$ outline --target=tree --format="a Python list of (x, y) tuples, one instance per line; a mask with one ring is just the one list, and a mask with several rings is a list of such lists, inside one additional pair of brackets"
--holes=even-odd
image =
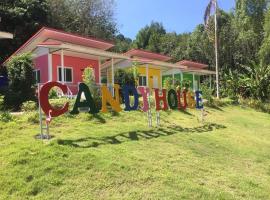
[(135, 48), (141, 49), (145, 49), (158, 53), (162, 52), (161, 51), (159, 44), (161, 40), (161, 36), (165, 35), (166, 33), (166, 32), (162, 24), (157, 22), (151, 22), (150, 26), (148, 26), (148, 25), (141, 29), (136, 36), (136, 38), (133, 42), (133, 45), (131, 45)]
[(262, 45), (260, 49), (259, 56), (260, 56), (261, 64), (264, 66), (269, 66), (270, 64), (270, 9), (269, 9), (266, 14), (265, 18), (264, 27), (264, 37)]
[(267, 7), (267, 0), (237, 0), (236, 3), (234, 22), (234, 28), (236, 31), (237, 35), (235, 43), (236, 52), (235, 53), (235, 61), (238, 65), (239, 70), (243, 69), (239, 66), (243, 64), (248, 64), (252, 61), (258, 61), (258, 54), (263, 38), (263, 30), (264, 14)]
[(49, 24), (51, 24), (55, 27), (68, 31), (77, 33), (88, 36), (92, 36), (104, 39), (113, 39), (117, 31), (116, 24), (114, 17), (114, 7), (115, 3), (114, 0), (48, 0), (49, 4)]
[(33, 67), (32, 58), (31, 54), (27, 53), (26, 53), (16, 56), (15, 56), (8, 62), (7, 66), (9, 81), (8, 91), (5, 97), (5, 104), (10, 108), (16, 110), (18, 110), (23, 102), (36, 99), (35, 98), (35, 91), (34, 84)]
[(126, 38), (123, 34), (120, 34), (116, 36), (115, 41), (115, 45), (112, 49), (112, 51), (120, 53), (123, 53), (129, 50), (131, 46), (132, 40), (130, 38)]
[(64, 30), (64, 31), (77, 33), (82, 35), (95, 37), (112, 40), (117, 32), (117, 28), (114, 16), (114, 0), (2, 0), (0, 6), (0, 11), (2, 20), (0, 24), (0, 30), (9, 32), (14, 34), (14, 40), (1, 40), (0, 47), (0, 64), (2, 62), (43, 26), (47, 26)]
[(48, 5), (46, 0), (2, 0), (0, 6), (0, 11), (2, 19), (0, 23), (0, 30), (9, 32), (14, 34), (14, 40), (1, 40), (0, 47), (0, 64), (12, 53), (21, 45), (28, 39), (39, 29), (43, 26), (47, 24), (47, 19)]
[(192, 60), (197, 61), (203, 63), (208, 63), (212, 64), (213, 67), (214, 65), (214, 55), (213, 46), (208, 37), (206, 31), (205, 33), (204, 25), (200, 24), (202, 25), (198, 25), (195, 29), (191, 34), (188, 41), (188, 45), (187, 49), (186, 58)]

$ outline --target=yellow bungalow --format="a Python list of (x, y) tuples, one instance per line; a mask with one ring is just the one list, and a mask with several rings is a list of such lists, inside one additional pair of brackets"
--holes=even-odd
[(111, 60), (107, 62), (102, 65), (101, 70), (102, 77), (106, 77), (108, 85), (114, 83), (114, 77), (112, 74), (112, 70), (123, 68), (131, 68), (136, 64), (137, 71), (139, 75), (138, 84), (140, 86), (146, 86), (150, 88), (162, 88), (162, 76), (163, 72), (173, 68), (177, 68), (182, 69), (181, 65), (176, 65), (168, 62), (171, 58), (167, 56), (160, 54), (154, 53), (149, 51), (136, 49), (133, 49), (123, 54), (130, 58), (127, 60), (120, 59), (116, 60)]

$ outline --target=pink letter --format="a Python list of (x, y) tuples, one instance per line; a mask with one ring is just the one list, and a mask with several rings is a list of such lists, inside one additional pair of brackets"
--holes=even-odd
[(143, 99), (143, 106), (142, 110), (145, 112), (147, 112), (149, 110), (148, 97), (149, 92), (149, 88), (141, 86), (137, 87), (137, 89), (138, 93), (142, 95)]

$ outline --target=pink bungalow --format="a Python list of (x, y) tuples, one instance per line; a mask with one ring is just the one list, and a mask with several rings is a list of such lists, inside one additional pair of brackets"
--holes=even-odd
[[(82, 76), (85, 68), (90, 67), (94, 69), (95, 75), (95, 80), (98, 85), (101, 81), (100, 70), (100, 64), (108, 59), (115, 58), (124, 58), (121, 55), (106, 51), (107, 50), (114, 46), (111, 42), (101, 40), (77, 35), (53, 29), (45, 27), (42, 28), (35, 34), (12, 55), (12, 56), (27, 52), (32, 52), (34, 56), (34, 61), (35, 75), (37, 83), (45, 83), (49, 81), (58, 81), (68, 85), (69, 91), (71, 95), (75, 95), (78, 90), (78, 83), (82, 82)], [(4, 64), (8, 62), (8, 58), (4, 63)]]

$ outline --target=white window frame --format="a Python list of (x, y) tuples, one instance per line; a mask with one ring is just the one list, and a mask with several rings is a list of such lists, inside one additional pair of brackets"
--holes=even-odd
[[(139, 75), (139, 81), (138, 82), (139, 86), (143, 86), (146, 87), (147, 85), (147, 76), (145, 75)], [(140, 85), (140, 77), (144, 77), (145, 79), (145, 85)]]
[[(41, 83), (41, 70), (39, 69), (35, 69), (33, 70), (35, 79), (35, 84), (37, 84)], [(37, 74), (38, 70), (40, 75), (40, 79), (38, 82), (38, 72)]]
[[(73, 83), (74, 78), (73, 75), (73, 67), (66, 67), (65, 65), (64, 69), (64, 81), (65, 83)], [(65, 78), (66, 80), (65, 73), (65, 69), (71, 69), (71, 78), (72, 78), (71, 82), (70, 81), (66, 81)], [(57, 81), (60, 82), (62, 82), (63, 80), (61, 81), (59, 79), (59, 69), (63, 70), (62, 69), (62, 66), (57, 66)]]

